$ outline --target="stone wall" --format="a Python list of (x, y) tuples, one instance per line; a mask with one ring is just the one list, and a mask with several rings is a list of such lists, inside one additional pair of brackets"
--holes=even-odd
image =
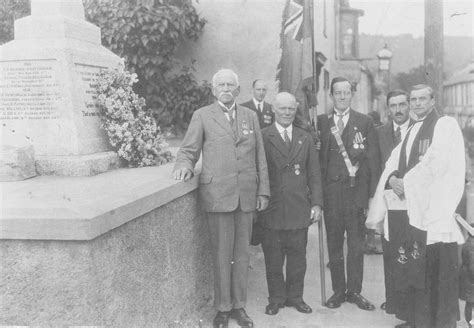
[(212, 275), (206, 223), (198, 205), (197, 194), (195, 190), (91, 240), (80, 241), (42, 240), (0, 240), (0, 325), (68, 326), (75, 325), (86, 325), (116, 327), (126, 327), (197, 326), (201, 315), (211, 310), (212, 286)]

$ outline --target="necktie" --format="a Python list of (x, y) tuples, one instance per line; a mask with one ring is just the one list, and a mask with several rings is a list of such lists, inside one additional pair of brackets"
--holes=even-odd
[(262, 111), (261, 108), (260, 102), (257, 106), (258, 111), (261, 112)]
[(289, 138), (288, 133), (286, 129), (284, 129), (284, 140), (285, 144), (289, 150), (291, 147), (291, 142)]
[(395, 142), (397, 146), (401, 141), (401, 130), (400, 126), (398, 126), (395, 132)]
[(231, 125), (232, 126), (234, 122), (234, 120), (233, 115), (234, 111), (232, 108), (231, 110), (227, 110), (227, 112), (229, 116), (229, 121)]
[(336, 114), (339, 118), (337, 122), (337, 127), (341, 135), (344, 129), (344, 124), (343, 119), (342, 119), (344, 115), (342, 114)]

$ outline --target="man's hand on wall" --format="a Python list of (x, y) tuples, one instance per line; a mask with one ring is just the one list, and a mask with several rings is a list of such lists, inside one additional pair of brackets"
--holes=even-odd
[(269, 199), (268, 196), (258, 195), (257, 198), (257, 211), (261, 211), (265, 210), (268, 206)]
[(173, 176), (175, 180), (184, 180), (185, 182), (192, 178), (193, 174), (193, 173), (190, 169), (186, 168), (179, 168), (181, 169), (177, 169), (173, 172)]

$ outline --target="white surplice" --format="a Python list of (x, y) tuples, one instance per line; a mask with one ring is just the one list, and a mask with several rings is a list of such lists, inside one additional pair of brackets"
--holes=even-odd
[[(461, 245), (465, 240), (454, 217), (455, 211), (461, 199), (464, 190), (465, 174), (465, 157), (463, 136), (456, 120), (450, 117), (441, 117), (437, 122), (434, 130), (432, 142), (422, 159), (411, 170), (407, 172), (403, 179), (408, 217), (410, 225), (427, 232), (427, 244), (432, 244), (438, 242), (456, 242)], [(373, 199), (370, 205), (366, 225), (369, 229), (374, 229), (385, 234), (385, 238), (389, 241), (389, 235), (386, 204), (384, 200), (384, 191), (389, 175), (398, 169), (399, 157), (403, 142), (401, 142), (392, 152), (386, 163), (385, 169), (381, 176)]]

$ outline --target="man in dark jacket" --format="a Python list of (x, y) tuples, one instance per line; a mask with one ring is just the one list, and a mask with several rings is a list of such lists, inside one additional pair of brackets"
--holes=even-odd
[[(266, 273), (269, 295), (269, 303), (266, 308), (265, 313), (269, 315), (276, 315), (281, 307), (286, 306), (294, 307), (301, 313), (311, 313), (313, 309), (304, 302), (303, 297), (304, 278), (306, 269), (306, 249), (308, 234), (308, 227), (314, 222), (321, 219), (322, 195), (321, 180), (318, 154), (311, 135), (307, 132), (292, 125), (296, 113), (297, 105), (295, 97), (289, 93), (283, 92), (276, 96), (274, 106), (276, 122), (262, 131), (269, 173), (271, 195), (269, 205), (266, 211), (262, 212), (261, 218), (263, 222), (264, 231), (262, 241), (262, 247), (265, 257)], [(283, 266), (286, 256), (286, 282), (283, 273)]]
[[(409, 97), (408, 93), (402, 90), (394, 90), (387, 93), (387, 105), (389, 112), (390, 121), (377, 129), (380, 153), (382, 172), (385, 167), (385, 163), (394, 149), (403, 139), (407, 133), (409, 124)], [(388, 252), (388, 241), (382, 236), (382, 243), (384, 263), (385, 289), (386, 301), (381, 306), (387, 313), (392, 314), (396, 312), (399, 308), (404, 306), (403, 294), (397, 293), (394, 280), (393, 273)]]
[(266, 94), (268, 89), (266, 83), (262, 79), (258, 79), (253, 82), (252, 86), (253, 94), (253, 98), (246, 102), (241, 105), (246, 107), (256, 112), (259, 120), (260, 128), (262, 129), (269, 126), (273, 123), (275, 119), (274, 114), (272, 110), (272, 106), (268, 103), (264, 101)]
[[(331, 80), (330, 95), (334, 104), (334, 110), (328, 115), (318, 115), (318, 129), (321, 141), (321, 149), (320, 153), (324, 195), (324, 206), (328, 248), (332, 284), (334, 295), (328, 299), (326, 306), (330, 308), (337, 308), (346, 300), (357, 305), (362, 310), (372, 310), (376, 307), (361, 295), (363, 272), (364, 223), (365, 219), (364, 212), (368, 207), (369, 198), (373, 197), (379, 177), (379, 152), (376, 133), (372, 120), (368, 116), (351, 109), (351, 102), (353, 95), (351, 84), (346, 78), (338, 77)], [(343, 248), (345, 232), (347, 236), (348, 250), (347, 257), (347, 281), (346, 279)]]

